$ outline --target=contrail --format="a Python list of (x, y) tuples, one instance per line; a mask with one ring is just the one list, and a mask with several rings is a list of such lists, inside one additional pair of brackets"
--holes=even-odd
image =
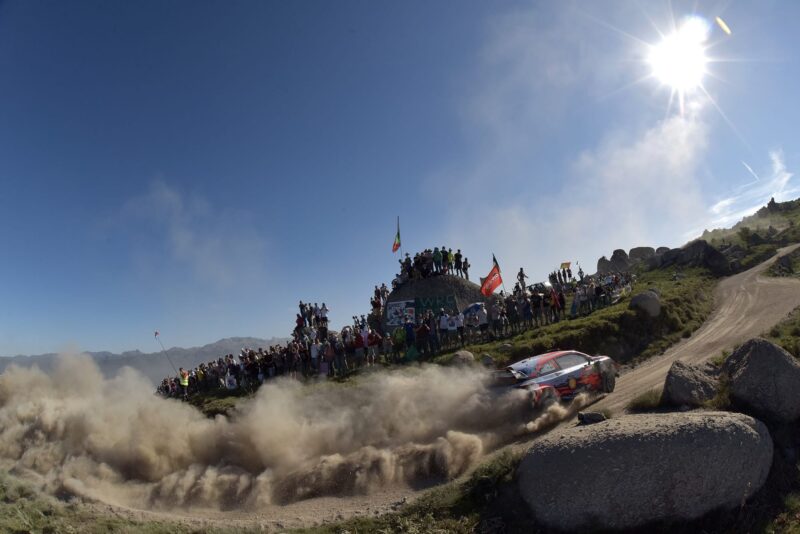
[(755, 179), (756, 182), (761, 180), (760, 179), (759, 177), (755, 172), (746, 162), (742, 161), (741, 162), (742, 164)]

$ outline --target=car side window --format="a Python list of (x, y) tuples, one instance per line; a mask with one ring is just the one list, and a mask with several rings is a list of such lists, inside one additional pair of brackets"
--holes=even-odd
[(574, 354), (569, 354), (558, 357), (557, 359), (559, 366), (563, 369), (579, 366), (587, 363), (587, 359), (581, 355), (572, 353)]
[(544, 363), (539, 369), (537, 376), (541, 376), (549, 374), (556, 371), (558, 368), (553, 360), (551, 360)]

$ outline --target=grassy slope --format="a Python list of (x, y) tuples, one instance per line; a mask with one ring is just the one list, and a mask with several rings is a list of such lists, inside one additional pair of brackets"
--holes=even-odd
[[(498, 365), (508, 364), (528, 356), (559, 348), (571, 348), (594, 354), (605, 354), (624, 364), (639, 361), (660, 353), (683, 337), (687, 337), (703, 323), (713, 307), (713, 289), (715, 281), (706, 271), (699, 269), (682, 270), (683, 278), (672, 281), (673, 269), (650, 271), (641, 275), (633, 293), (654, 287), (661, 293), (662, 311), (660, 318), (654, 319), (628, 308), (629, 299), (625, 298), (617, 304), (580, 318), (560, 322), (527, 331), (513, 337), (466, 347), (476, 355), (487, 353), (494, 357)], [(447, 363), (452, 354), (446, 354), (434, 360), (441, 363)], [(510, 344), (511, 348), (502, 350), (500, 346)]]

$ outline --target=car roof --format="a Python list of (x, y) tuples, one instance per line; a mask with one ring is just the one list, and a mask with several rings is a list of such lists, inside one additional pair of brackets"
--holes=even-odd
[(558, 351), (554, 351), (533, 356), (519, 361), (507, 367), (518, 371), (523, 371), (526, 375), (530, 374), (530, 370), (534, 369), (545, 362), (567, 354), (579, 354), (588, 357), (586, 354), (573, 350), (562, 350)]

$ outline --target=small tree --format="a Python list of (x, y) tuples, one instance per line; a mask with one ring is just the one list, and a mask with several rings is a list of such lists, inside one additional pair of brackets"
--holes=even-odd
[(745, 247), (749, 247), (750, 240), (752, 235), (752, 230), (748, 227), (743, 227), (738, 230), (738, 234), (740, 238), (744, 243)]

